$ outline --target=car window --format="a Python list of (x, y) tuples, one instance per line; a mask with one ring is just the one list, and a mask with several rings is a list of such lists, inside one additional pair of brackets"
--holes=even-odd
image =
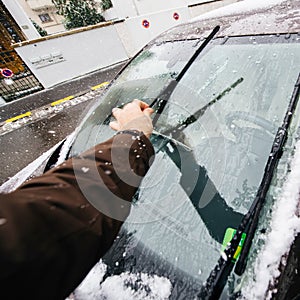
[(72, 147), (71, 156), (78, 154), (113, 135), (113, 131), (106, 126), (101, 126), (106, 118), (110, 116), (112, 108), (117, 106), (121, 106), (131, 101), (136, 98), (146, 102), (151, 103), (171, 80), (178, 74), (194, 52), (198, 45), (199, 41), (192, 40), (190, 41), (184, 41), (168, 42), (158, 45), (153, 45), (138, 55), (131, 62), (127, 67), (117, 78), (113, 83), (111, 87), (103, 97), (97, 101), (91, 109), (86, 120), (81, 125), (80, 130)]
[(184, 66), (192, 54), (196, 49), (199, 43), (199, 40), (184, 41), (168, 42), (161, 44), (152, 46), (139, 54), (122, 73), (118, 79), (118, 83), (149, 78), (166, 78), (175, 77), (178, 73)]
[[(182, 131), (179, 137), (183, 142), (193, 147), (196, 161), (207, 169), (210, 177), (230, 204), (244, 212), (248, 210), (262, 177), (264, 166), (269, 154), (277, 128), (281, 125), (299, 70), (300, 61), (299, 44), (279, 44), (262, 44), (218, 45), (212, 48), (202, 57), (195, 61), (174, 92), (160, 119), (158, 126), (162, 132), (172, 133), (171, 129), (199, 110), (212, 100), (221, 97), (213, 105), (209, 107), (201, 117)], [(231, 86), (241, 80), (236, 86)]]

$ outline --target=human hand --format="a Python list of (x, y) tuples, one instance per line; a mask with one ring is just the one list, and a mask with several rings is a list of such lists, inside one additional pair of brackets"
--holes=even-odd
[(114, 108), (112, 111), (112, 115), (115, 117), (116, 121), (110, 122), (110, 127), (114, 130), (118, 131), (123, 130), (134, 130), (141, 131), (149, 138), (153, 130), (152, 121), (150, 117), (153, 112), (153, 109), (149, 107), (149, 105), (139, 100), (135, 99), (133, 101), (127, 104), (122, 108)]

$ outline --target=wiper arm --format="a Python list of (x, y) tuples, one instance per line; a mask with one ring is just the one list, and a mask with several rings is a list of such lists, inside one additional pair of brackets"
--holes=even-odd
[(210, 107), (222, 98), (227, 94), (234, 88), (244, 80), (242, 77), (241, 77), (232, 84), (227, 88), (220, 93), (205, 105), (199, 109), (194, 113), (188, 117), (186, 119), (176, 126), (164, 132), (165, 135), (171, 134), (172, 136), (176, 136), (177, 133), (183, 130), (188, 126), (196, 121), (202, 116), (203, 116), (207, 109)]
[(198, 56), (207, 45), (214, 37), (216, 35), (220, 28), (220, 26), (216, 26), (204, 41), (195, 52), (175, 79), (172, 80), (167, 86), (160, 94), (150, 105), (150, 107), (152, 107), (157, 103), (158, 103), (158, 107), (156, 111), (156, 113), (153, 119), (153, 126), (155, 126), (170, 97), (172, 93), (176, 87), (178, 83), (182, 78), (187, 71)]
[(242, 250), (239, 260), (236, 266), (235, 272), (240, 275), (244, 272), (246, 265), (246, 260), (258, 222), (260, 213), (262, 208), (273, 177), (273, 175), (283, 151), (283, 147), (288, 137), (288, 130), (297, 105), (300, 91), (300, 72), (297, 81), (287, 109), (283, 123), (278, 129), (271, 150), (264, 172), (264, 174), (256, 196), (249, 210), (242, 220), (233, 238), (219, 259), (217, 264), (210, 274), (205, 284), (202, 288), (199, 295), (201, 299), (209, 299), (213, 300), (219, 298), (227, 281), (228, 277), (232, 270), (234, 265), (234, 255), (239, 245), (243, 233), (248, 229), (247, 235)]
[[(195, 52), (175, 79), (173, 79), (159, 95), (149, 106), (152, 107), (157, 103), (158, 103), (158, 107), (156, 111), (156, 113), (153, 119), (153, 126), (154, 128), (156, 124), (169, 99), (172, 93), (176, 87), (178, 83), (201, 52), (213, 38), (216, 35), (220, 28), (220, 26), (216, 26), (204, 41)], [(103, 124), (108, 125), (112, 116), (112, 113), (110, 113), (103, 122)], [(121, 107), (123, 106), (118, 106)]]
[(160, 151), (167, 143), (171, 142), (176, 145), (178, 144), (179, 145), (183, 148), (188, 151), (192, 151), (192, 148), (185, 144), (180, 141), (177, 140), (173, 138), (155, 130), (154, 129), (152, 133), (155, 137), (155, 135), (162, 137), (165, 140), (163, 144), (159, 147), (158, 151)]

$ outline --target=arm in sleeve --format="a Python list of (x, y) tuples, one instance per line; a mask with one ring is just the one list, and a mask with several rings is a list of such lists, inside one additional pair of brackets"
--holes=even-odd
[(144, 136), (134, 136), (125, 132), (115, 136), (109, 140), (85, 152), (78, 157), (70, 159), (39, 177), (28, 181), (12, 193), (0, 195), (0, 289), (1, 297), (8, 299), (23, 298), (27, 296), (31, 299), (65, 299), (80, 283), (91, 269), (111, 246), (123, 222), (130, 211), (130, 202), (149, 166), (150, 159), (154, 154), (153, 148), (149, 140)]

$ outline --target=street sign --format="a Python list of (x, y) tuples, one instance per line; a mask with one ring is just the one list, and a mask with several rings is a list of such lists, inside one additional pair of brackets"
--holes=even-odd
[(177, 20), (179, 19), (179, 15), (176, 11), (173, 15), (173, 17), (176, 21)]
[(5, 77), (6, 78), (10, 78), (14, 75), (13, 71), (7, 68), (3, 68), (5, 69), (0, 69), (1, 75)]
[(151, 23), (147, 20), (145, 18), (142, 22), (143, 27), (145, 28), (149, 28), (150, 24)]

